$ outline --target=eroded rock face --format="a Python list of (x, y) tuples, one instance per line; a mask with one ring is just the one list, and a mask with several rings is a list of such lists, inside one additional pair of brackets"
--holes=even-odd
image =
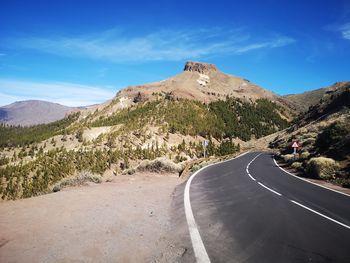
[(186, 62), (185, 66), (184, 71), (197, 72), (203, 74), (207, 74), (210, 72), (214, 71), (218, 71), (218, 70), (214, 64), (204, 63), (200, 62), (196, 62), (188, 61), (190, 62)]
[(136, 96), (133, 98), (133, 102), (135, 103), (142, 102), (146, 100), (146, 98), (145, 94), (144, 94), (140, 92), (138, 92)]

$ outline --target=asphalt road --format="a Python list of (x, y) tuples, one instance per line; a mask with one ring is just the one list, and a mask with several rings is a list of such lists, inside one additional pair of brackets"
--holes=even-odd
[[(188, 188), (189, 192), (190, 208), (196, 224), (192, 225), (189, 221), (190, 216), (186, 213), (191, 235), (193, 248), (197, 256), (200, 251), (207, 255), (211, 262), (343, 262), (350, 263), (350, 197), (317, 186), (298, 179), (280, 170), (273, 161), (272, 155), (265, 153), (249, 153), (236, 159), (208, 167), (201, 171), (193, 177)], [(192, 236), (198, 230), (200, 238)]]

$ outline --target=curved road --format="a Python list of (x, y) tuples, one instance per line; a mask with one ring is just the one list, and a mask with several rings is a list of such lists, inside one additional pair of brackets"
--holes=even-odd
[[(303, 181), (288, 174), (277, 167), (271, 154), (265, 153), (249, 153), (235, 159), (205, 168), (190, 179), (186, 186), (189, 191), (187, 195), (185, 190), (185, 206), (193, 247), (198, 261), (209, 262), (335, 262), (350, 262), (350, 197)], [(191, 222), (191, 216), (188, 209), (194, 218), (195, 222)], [(186, 197), (190, 202), (186, 205)]]

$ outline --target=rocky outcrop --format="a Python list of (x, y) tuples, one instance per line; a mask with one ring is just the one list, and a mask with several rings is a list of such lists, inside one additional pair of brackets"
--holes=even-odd
[(214, 64), (204, 63), (200, 62), (196, 62), (188, 61), (190, 62), (186, 62), (185, 66), (184, 71), (197, 72), (203, 74), (208, 74), (209, 72), (218, 71), (218, 70)]
[(145, 94), (144, 94), (140, 92), (138, 92), (136, 96), (133, 98), (133, 102), (135, 103), (142, 102), (146, 100), (146, 98)]

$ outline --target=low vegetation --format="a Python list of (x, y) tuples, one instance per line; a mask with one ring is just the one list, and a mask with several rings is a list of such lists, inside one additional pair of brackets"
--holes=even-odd
[(136, 169), (139, 171), (147, 171), (159, 173), (165, 172), (174, 173), (181, 173), (183, 169), (183, 164), (179, 163), (175, 163), (168, 159), (163, 157), (159, 157), (161, 158), (157, 158), (154, 160), (145, 160), (140, 163), (137, 167)]
[(102, 182), (102, 178), (101, 175), (97, 174), (94, 174), (88, 171), (81, 171), (76, 175), (71, 177), (65, 178), (60, 182), (58, 184), (54, 185), (53, 190), (55, 192), (60, 191), (62, 188), (72, 186), (78, 186), (85, 185), (87, 182), (100, 183)]
[[(240, 151), (240, 143), (234, 143), (235, 138), (246, 140), (263, 136), (286, 127), (289, 123), (281, 117), (281, 108), (272, 102), (262, 99), (252, 103), (232, 98), (207, 104), (192, 100), (167, 98), (162, 98), (156, 101), (140, 102), (132, 107), (121, 109), (109, 115), (104, 114), (104, 110), (96, 111), (89, 117), (79, 119), (79, 114), (73, 114), (62, 120), (53, 123), (26, 127), (0, 126), (0, 147), (6, 151), (7, 155), (0, 155), (0, 195), (2, 199), (11, 199), (24, 198), (58, 190), (67, 185), (74, 185), (101, 176), (108, 170), (112, 170), (116, 174), (122, 173), (131, 174), (138, 170), (146, 170), (156, 172), (171, 172), (180, 173), (183, 168), (183, 162), (203, 157), (203, 147), (201, 139), (197, 139), (198, 135), (206, 138), (209, 142), (206, 151), (206, 156), (223, 156), (235, 153)], [(102, 135), (89, 142), (84, 137), (85, 131), (91, 127), (101, 127), (104, 126), (113, 126), (106, 135)], [(175, 145), (168, 146), (169, 134), (190, 136), (194, 141), (183, 141)], [(158, 127), (157, 138), (162, 138), (162, 145), (148, 133), (148, 127)], [(71, 151), (65, 146), (70, 144), (75, 144)], [(138, 144), (131, 139), (131, 135), (138, 139)], [(111, 129), (117, 125), (118, 129)], [(56, 138), (52, 136), (62, 135)]]
[(276, 104), (265, 99), (259, 99), (254, 103), (244, 102), (235, 98), (228, 98), (224, 101), (219, 101), (213, 102), (208, 105), (195, 101), (182, 99), (176, 100), (161, 100), (143, 103), (133, 107), (122, 110), (108, 117), (102, 117), (91, 124), (93, 127), (110, 126), (121, 124), (127, 125), (128, 130), (134, 130), (142, 128), (147, 124), (158, 126), (162, 126), (164, 130), (173, 133), (177, 132), (185, 135), (209, 137), (211, 136), (216, 139), (235, 138), (239, 138), (246, 141), (253, 137), (258, 138), (288, 127), (288, 121), (282, 118), (279, 112), (283, 110)]
[(47, 124), (43, 124), (31, 126), (30, 127), (12, 126), (0, 123), (0, 148), (9, 147), (19, 147), (32, 144), (37, 143), (52, 137), (59, 134), (64, 134), (66, 128), (71, 124), (78, 119), (80, 113), (76, 113), (70, 115), (64, 119)]
[[(340, 185), (344, 187), (350, 187), (350, 103), (350, 96), (349, 83), (345, 83), (338, 89), (332, 90), (325, 94), (317, 105), (310, 107), (309, 111), (303, 116), (299, 116), (299, 119), (285, 133), (278, 136), (275, 139), (270, 145), (270, 147), (279, 149), (280, 153), (280, 159), (286, 164), (304, 176), (326, 180)], [(301, 147), (296, 156), (293, 156), (291, 146), (294, 141), (298, 141)]]
[(336, 172), (339, 170), (339, 166), (336, 162), (336, 161), (330, 158), (322, 157), (315, 157), (310, 159), (307, 163), (306, 170), (307, 174), (311, 177), (325, 179), (334, 179), (335, 177)]

